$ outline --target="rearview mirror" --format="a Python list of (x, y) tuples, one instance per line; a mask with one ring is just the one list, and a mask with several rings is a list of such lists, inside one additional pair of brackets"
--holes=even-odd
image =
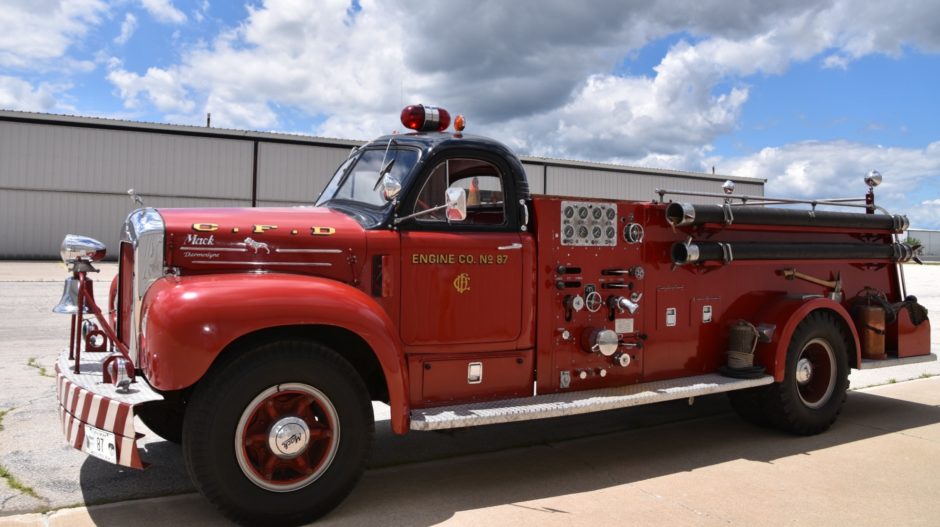
[(467, 202), (466, 193), (464, 189), (457, 187), (451, 187), (446, 190), (445, 198), (446, 200), (446, 216), (448, 221), (453, 221), (460, 222), (465, 220), (467, 215)]
[(383, 196), (386, 201), (392, 201), (401, 192), (402, 188), (401, 182), (394, 175), (386, 175), (382, 183), (383, 187)]

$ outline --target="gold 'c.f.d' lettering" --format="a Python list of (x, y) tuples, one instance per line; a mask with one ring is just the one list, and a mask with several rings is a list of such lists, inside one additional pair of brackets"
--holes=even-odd
[(210, 223), (196, 223), (191, 226), (194, 231), (205, 232), (212, 232), (218, 230), (219, 225)]
[(333, 235), (336, 231), (336, 229), (332, 227), (323, 227), (315, 226), (311, 228), (311, 235), (320, 236), (328, 236)]

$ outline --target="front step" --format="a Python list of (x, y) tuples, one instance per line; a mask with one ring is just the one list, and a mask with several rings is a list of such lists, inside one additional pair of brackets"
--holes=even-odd
[(412, 410), (410, 429), (423, 431), (459, 428), (573, 415), (642, 405), (731, 391), (771, 384), (774, 378), (769, 375), (754, 379), (736, 379), (714, 374), (703, 375), (618, 387), (576, 392), (566, 392), (497, 401)]

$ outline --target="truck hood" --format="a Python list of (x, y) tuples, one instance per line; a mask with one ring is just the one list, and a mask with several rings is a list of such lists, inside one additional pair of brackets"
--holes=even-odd
[(361, 269), (365, 252), (365, 232), (360, 224), (345, 214), (326, 208), (293, 207), (289, 208), (248, 208), (158, 209), (166, 228), (165, 243), (166, 265), (177, 268), (184, 274), (248, 271), (284, 272), (317, 275), (348, 282), (353, 281)]

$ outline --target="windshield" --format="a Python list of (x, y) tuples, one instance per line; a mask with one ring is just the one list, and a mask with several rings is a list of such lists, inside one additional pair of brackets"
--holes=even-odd
[(394, 163), (386, 177), (394, 177), (404, 184), (418, 159), (418, 151), (411, 149), (392, 148), (386, 152), (385, 148), (364, 150), (358, 157), (353, 156), (341, 165), (316, 203), (318, 207), (332, 200), (340, 200), (357, 202), (372, 206), (382, 206), (386, 204), (382, 191), (382, 185), (375, 186), (379, 181), (381, 167), (394, 159)]

